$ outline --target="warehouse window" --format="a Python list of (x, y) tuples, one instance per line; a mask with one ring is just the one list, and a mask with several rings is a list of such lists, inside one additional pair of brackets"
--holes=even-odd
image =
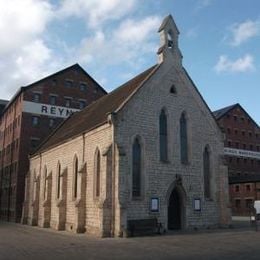
[(79, 109), (82, 109), (86, 107), (86, 101), (82, 100), (80, 100), (79, 103)]
[(248, 208), (248, 209), (252, 207), (253, 205), (253, 200), (251, 199), (247, 199), (245, 200), (246, 204), (246, 208)]
[(54, 118), (50, 118), (49, 121), (49, 126), (50, 128), (54, 127), (55, 123), (55, 119)]
[(51, 95), (50, 94), (49, 101), (51, 105), (55, 105), (57, 101), (57, 96), (53, 95)]
[(65, 87), (68, 88), (72, 88), (73, 86), (73, 81), (71, 80), (65, 80)]
[(86, 91), (87, 89), (87, 84), (85, 83), (80, 83), (79, 88), (81, 91)]
[(34, 127), (39, 126), (40, 121), (38, 116), (32, 116), (32, 126)]
[(72, 98), (64, 98), (65, 104), (66, 107), (70, 107), (71, 105)]
[(40, 102), (41, 98), (41, 94), (37, 93), (34, 93), (33, 96), (33, 101), (36, 102)]

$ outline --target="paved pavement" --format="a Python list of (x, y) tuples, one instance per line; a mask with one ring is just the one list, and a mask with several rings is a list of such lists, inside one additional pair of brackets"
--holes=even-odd
[(224, 230), (183, 233), (174, 233), (158, 236), (131, 238), (109, 238), (101, 239), (90, 237), (85, 234), (75, 234), (64, 231), (57, 231), (12, 223), (0, 222), (0, 260), (28, 260), (35, 259), (39, 260), (46, 259), (50, 260), (55, 259), (71, 259), (141, 259), (172, 259), (176, 260), (181, 259), (196, 259), (225, 260), (227, 259), (260, 260), (260, 233), (247, 227)]

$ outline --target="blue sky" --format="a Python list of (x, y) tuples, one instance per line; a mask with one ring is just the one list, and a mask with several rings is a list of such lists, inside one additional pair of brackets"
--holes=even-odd
[(10, 1), (0, 0), (0, 73), (1, 77), (0, 90), (0, 98), (10, 98), (20, 86), (28, 84), (58, 70), (77, 62), (109, 92), (113, 89), (157, 62), (156, 52), (159, 47), (159, 37), (157, 30), (163, 18), (171, 12), (180, 31), (179, 46), (183, 55), (183, 64), (211, 109), (215, 110), (236, 103), (240, 103), (259, 125), (260, 121), (260, 0), (130, 0), (126, 1), (118, 0), (14, 0)]

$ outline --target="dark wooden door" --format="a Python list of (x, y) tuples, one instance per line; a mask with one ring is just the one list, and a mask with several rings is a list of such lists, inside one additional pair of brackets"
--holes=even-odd
[(168, 229), (172, 230), (176, 230), (181, 229), (181, 203), (179, 194), (177, 190), (175, 188), (172, 192), (172, 193), (169, 200), (168, 211)]

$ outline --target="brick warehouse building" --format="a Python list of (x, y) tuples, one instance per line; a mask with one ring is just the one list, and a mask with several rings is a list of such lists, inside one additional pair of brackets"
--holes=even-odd
[(60, 123), (73, 112), (81, 109), (106, 94), (105, 90), (77, 64), (76, 64), (47, 77), (27, 86), (21, 87), (18, 91), (6, 106), (2, 112), (0, 126), (0, 217), (5, 220), (18, 222), (21, 218), (22, 212), (22, 205), (24, 198), (24, 180), (29, 168), (29, 163), (28, 156), (43, 139)]
[(260, 200), (260, 130), (258, 125), (242, 107), (240, 104), (235, 104), (213, 112), (220, 126), (226, 134), (225, 143), (225, 149), (224, 149), (228, 165), (229, 179), (229, 187), (232, 210), (233, 215), (246, 215), (250, 214), (250, 209), (254, 200)]

